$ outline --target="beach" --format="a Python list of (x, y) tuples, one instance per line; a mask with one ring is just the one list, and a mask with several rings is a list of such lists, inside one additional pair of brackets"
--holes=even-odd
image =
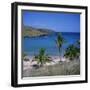
[(63, 75), (80, 75), (80, 60), (73, 60), (71, 61), (67, 59), (64, 57), (60, 58), (62, 59), (60, 60), (59, 56), (49, 56), (51, 57), (51, 61), (49, 62), (44, 63), (42, 67), (39, 67), (37, 61), (33, 59), (35, 58), (32, 56), (27, 56), (25, 57), (26, 61), (24, 59), (23, 62), (23, 66), (22, 71), (23, 75), (21, 76), (26, 77), (33, 77), (38, 76), (36, 77), (43, 76), (48, 76)]

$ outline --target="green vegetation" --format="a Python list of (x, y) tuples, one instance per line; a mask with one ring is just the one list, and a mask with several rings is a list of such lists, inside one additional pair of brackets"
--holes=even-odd
[(47, 54), (46, 56), (45, 49), (44, 48), (40, 48), (39, 55), (35, 56), (35, 60), (37, 60), (39, 65), (42, 66), (43, 66), (44, 63), (49, 61), (49, 58)]
[(79, 58), (80, 54), (80, 49), (78, 48), (74, 45), (70, 45), (66, 50), (64, 55), (65, 57), (70, 59), (71, 60), (75, 60), (73, 59)]
[(55, 41), (57, 45), (59, 52), (60, 62), (61, 60), (61, 52), (62, 46), (65, 41), (61, 34), (62, 33), (59, 33), (56, 40)]

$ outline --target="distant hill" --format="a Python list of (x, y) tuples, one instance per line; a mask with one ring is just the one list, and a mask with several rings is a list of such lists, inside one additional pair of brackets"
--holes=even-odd
[(54, 33), (54, 31), (52, 30), (39, 28), (36, 28), (28, 26), (24, 26), (22, 29), (22, 33), (23, 37), (30, 37), (43, 36)]

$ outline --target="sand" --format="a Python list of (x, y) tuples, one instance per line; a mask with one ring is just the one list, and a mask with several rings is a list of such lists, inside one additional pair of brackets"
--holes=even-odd
[[(37, 64), (37, 61), (32, 61), (34, 57), (32, 56), (26, 56), (25, 58), (29, 59), (28, 60), (28, 61), (23, 60), (23, 70), (30, 69), (32, 69), (32, 66)], [(51, 62), (47, 62), (43, 65), (45, 66), (46, 64), (47, 66), (50, 65), (54, 65), (60, 62), (60, 60), (59, 56), (49, 56), (53, 59), (52, 60)], [(69, 60), (67, 60), (67, 59), (63, 57), (62, 59), (61, 57), (61, 61), (64, 62), (69, 62)]]

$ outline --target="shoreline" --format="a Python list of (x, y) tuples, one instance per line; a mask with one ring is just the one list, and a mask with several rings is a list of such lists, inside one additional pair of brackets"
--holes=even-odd
[[(34, 60), (34, 56), (25, 56), (25, 59), (28, 61), (23, 60), (23, 70), (30, 69), (32, 69), (34, 65), (38, 65), (37, 61)], [(43, 66), (51, 66), (59, 63), (62, 62), (69, 62), (71, 61), (65, 58), (66, 57), (61, 57), (61, 62), (60, 60), (59, 56), (50, 56), (52, 60), (50, 62), (46, 62)]]

